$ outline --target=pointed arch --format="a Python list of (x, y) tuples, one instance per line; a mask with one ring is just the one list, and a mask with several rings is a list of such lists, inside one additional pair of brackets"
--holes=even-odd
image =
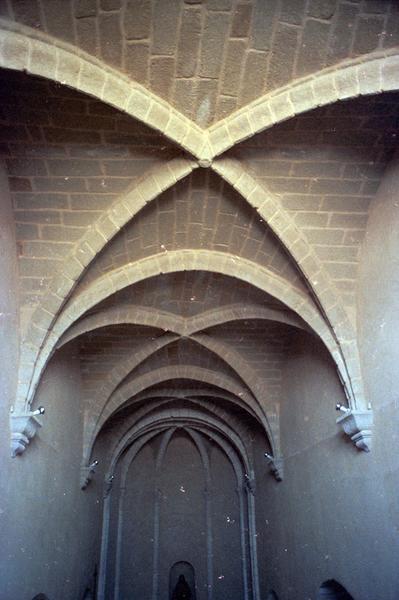
[(244, 140), (250, 138), (264, 130), (304, 112), (341, 100), (399, 89), (399, 51), (397, 47), (390, 50), (378, 51), (353, 59), (346, 60), (308, 76), (292, 81), (287, 85), (263, 96), (246, 105), (212, 126), (208, 129), (210, 152), (210, 158), (215, 158)]
[(169, 103), (119, 71), (84, 51), (45, 33), (11, 21), (0, 19), (0, 67), (25, 72), (57, 82), (92, 96), (138, 120), (153, 129), (157, 130), (179, 147), (194, 156), (200, 156), (204, 142), (204, 136), (201, 128), (173, 107)]
[[(203, 250), (180, 250), (155, 255), (124, 266), (102, 276), (70, 302), (60, 314), (38, 356), (29, 388), (27, 401), (31, 403), (42, 373), (58, 341), (71, 324), (75, 322), (88, 310), (117, 291), (151, 277), (164, 273), (183, 271), (210, 271), (231, 276), (250, 284), (278, 299), (301, 317), (322, 340), (335, 361), (344, 382), (348, 383), (348, 375), (339, 347), (322, 317), (310, 299), (285, 280), (249, 260), (227, 254), (222, 252)], [(26, 400), (25, 394), (27, 390), (20, 390), (22, 403)]]
[(52, 279), (47, 293), (33, 314), (21, 348), (17, 404), (21, 405), (28, 399), (29, 403), (30, 374), (33, 370), (41, 349), (44, 344), (61, 309), (70, 296), (76, 284), (89, 264), (116, 234), (148, 203), (155, 199), (161, 193), (189, 174), (196, 167), (195, 163), (186, 159), (179, 158), (170, 161), (154, 171), (150, 170), (141, 180), (138, 184), (118, 198), (108, 210), (89, 228), (84, 236), (80, 239), (62, 265), (62, 272), (58, 274)]
[(278, 197), (267, 190), (243, 167), (240, 161), (232, 159), (221, 159), (212, 164), (212, 168), (226, 181), (235, 188), (260, 215), (272, 230), (294, 261), (296, 265), (303, 275), (310, 289), (321, 309), (332, 332), (337, 341), (348, 376), (346, 380), (347, 386), (347, 393), (354, 404), (360, 406), (365, 406), (364, 395), (360, 366), (360, 360), (357, 344), (356, 333), (328, 274), (307, 240), (297, 227), (287, 212), (282, 208)]
[(135, 305), (127, 307), (111, 307), (82, 318), (62, 335), (57, 345), (57, 349), (84, 334), (99, 328), (122, 324), (130, 324), (154, 327), (183, 336), (191, 336), (212, 327), (236, 321), (255, 319), (282, 323), (299, 329), (308, 330), (305, 324), (295, 315), (279, 309), (255, 305), (234, 304), (215, 308), (191, 317), (185, 318), (169, 312), (149, 307)]

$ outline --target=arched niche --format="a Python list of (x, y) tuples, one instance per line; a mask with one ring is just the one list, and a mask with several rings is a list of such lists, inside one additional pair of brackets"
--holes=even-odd
[(333, 579), (331, 579), (322, 583), (317, 596), (317, 600), (354, 600), (353, 598), (340, 583)]
[[(104, 505), (102, 564), (106, 567), (100, 572), (99, 599), (116, 600), (125, 596), (129, 587), (140, 588), (140, 593), (154, 599), (171, 593), (171, 565), (184, 562), (191, 564), (195, 571), (196, 600), (219, 600), (224, 597), (224, 589), (229, 588), (231, 598), (254, 600), (259, 599), (255, 526), (255, 498), (249, 481), (254, 475), (245, 466), (246, 459), (240, 455), (233, 443), (219, 432), (198, 423), (176, 423), (172, 421), (145, 431), (128, 446), (116, 465), (116, 477)], [(188, 526), (191, 521), (201, 523), (189, 545), (179, 543), (185, 531), (183, 527), (169, 537), (172, 550), (169, 554), (164, 532), (175, 527), (176, 514), (168, 523), (163, 505), (168, 505), (173, 513), (174, 499), (163, 500), (173, 492), (168, 487), (168, 471), (176, 494), (175, 511), (182, 513), (184, 508), (182, 502), (197, 478), (196, 501), (187, 507)], [(140, 553), (144, 552), (143, 545), (134, 539), (134, 533), (146, 527), (147, 537), (151, 542), (145, 568), (136, 568), (135, 548), (140, 546)], [(226, 505), (227, 499), (232, 500), (225, 518), (224, 528), (235, 529), (235, 533), (223, 530), (220, 523), (215, 521), (215, 514), (220, 512), (218, 507)], [(142, 460), (148, 464), (151, 472), (139, 483), (137, 476), (142, 469), (135, 468), (135, 462)], [(227, 551), (222, 553), (228, 562), (222, 567), (214, 562), (214, 552), (225, 543)], [(190, 544), (193, 548), (200, 545), (202, 555), (194, 553), (190, 560)], [(130, 543), (125, 528), (133, 532)], [(147, 501), (140, 501), (134, 506), (136, 495)], [(223, 480), (220, 473), (221, 465), (228, 485)], [(132, 553), (131, 567), (125, 557)], [(179, 471), (182, 476), (182, 483), (178, 485)], [(143, 457), (150, 451), (153, 459)], [(216, 453), (219, 457), (216, 462), (212, 457)], [(142, 578), (140, 585), (134, 577)], [(126, 586), (125, 574), (130, 581)], [(237, 559), (233, 568), (234, 554)]]
[(190, 600), (196, 600), (195, 585), (195, 571), (191, 563), (184, 561), (180, 561), (173, 564), (170, 569), (169, 578), (169, 600), (174, 600), (174, 593), (180, 577), (182, 574), (190, 590)]

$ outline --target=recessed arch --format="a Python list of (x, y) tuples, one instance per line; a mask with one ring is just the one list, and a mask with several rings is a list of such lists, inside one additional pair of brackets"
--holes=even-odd
[(278, 197), (267, 190), (243, 167), (240, 161), (228, 158), (219, 160), (213, 163), (212, 168), (226, 181), (235, 188), (260, 215), (272, 230), (292, 258), (304, 277), (311, 292), (326, 318), (329, 326), (337, 338), (343, 361), (347, 366), (351, 375), (347, 382), (349, 386), (346, 391), (352, 401), (360, 406), (364, 404), (364, 395), (355, 330), (328, 274), (307, 240), (297, 227), (287, 212), (282, 207)]
[[(138, 394), (141, 399), (146, 397), (146, 403), (124, 419), (121, 428), (125, 431), (124, 435), (128, 432), (146, 416), (162, 409), (168, 410), (171, 415), (177, 415), (181, 413), (181, 408), (177, 411), (172, 404), (177, 401), (181, 402), (182, 398), (188, 402), (187, 409), (197, 410), (205, 414), (210, 414), (216, 420), (235, 432), (244, 446), (250, 446), (251, 442), (251, 436), (245, 425), (232, 413), (213, 402), (196, 398), (187, 397), (187, 394), (181, 396), (174, 390), (163, 390), (160, 397), (149, 390), (144, 393)], [(109, 454), (110, 458), (110, 464), (107, 470), (106, 480), (112, 475), (116, 462), (123, 451), (124, 446), (120, 444), (122, 438), (119, 430), (117, 434), (112, 440), (115, 442)], [(212, 397), (226, 397), (226, 395), (212, 391)], [(170, 398), (164, 397), (170, 395)]]
[(354, 59), (349, 59), (300, 79), (292, 81), (287, 85), (277, 89), (259, 98), (239, 109), (223, 120), (216, 123), (208, 129), (211, 157), (215, 158), (240, 142), (251, 137), (264, 130), (304, 112), (339, 101), (363, 95), (367, 95), (399, 89), (399, 58), (398, 47), (388, 50), (372, 52)]
[(334, 579), (329, 579), (322, 584), (319, 589), (317, 596), (317, 600), (354, 600), (353, 598), (341, 584)]
[[(101, 415), (103, 410), (107, 411), (107, 405), (113, 395), (118, 393), (118, 388), (124, 385), (123, 381), (127, 378), (132, 371), (145, 361), (154, 357), (160, 349), (165, 348), (179, 339), (177, 336), (169, 335), (165, 335), (144, 345), (140, 350), (122, 362), (118, 363), (111, 371), (101, 386), (96, 392), (95, 403), (98, 408), (96, 414)], [(225, 362), (228, 367), (231, 368), (244, 385), (240, 391), (236, 391), (237, 395), (244, 400), (249, 398), (248, 393), (248, 389), (254, 397), (259, 404), (258, 394), (262, 399), (267, 391), (267, 387), (259, 379), (257, 375), (243, 360), (239, 355), (226, 346), (215, 340), (214, 341), (192, 337), (191, 339), (200, 346), (212, 352)], [(95, 400), (90, 400), (90, 405)]]
[(188, 408), (175, 410), (168, 408), (162, 408), (154, 414), (143, 417), (133, 424), (120, 439), (113, 452), (106, 478), (111, 477), (114, 473), (115, 467), (119, 458), (132, 443), (144, 436), (148, 436), (153, 430), (158, 432), (164, 429), (175, 428), (195, 424), (204, 429), (212, 429), (222, 435), (231, 440), (242, 456), (246, 470), (251, 472), (251, 466), (248, 454), (243, 441), (234, 429), (233, 429), (218, 416), (208, 417), (204, 418), (203, 412), (199, 409)]
[(181, 148), (196, 156), (201, 153), (204, 142), (203, 133), (199, 126), (185, 116), (167, 102), (135, 81), (86, 52), (56, 38), (15, 22), (0, 19), (0, 66), (12, 70), (22, 71), (54, 81), (90, 95), (112, 106), (154, 129), (160, 132)]
[(235, 304), (216, 308), (187, 318), (155, 308), (135, 305), (127, 307), (110, 307), (82, 318), (68, 329), (58, 342), (57, 349), (79, 336), (99, 328), (119, 324), (129, 324), (154, 326), (164, 330), (180, 335), (190, 336), (206, 329), (231, 322), (254, 319), (272, 321), (293, 326), (300, 329), (308, 330), (305, 324), (295, 315), (287, 311), (258, 305), (245, 304)]
[(68, 304), (58, 318), (38, 357), (27, 398), (22, 394), (22, 403), (26, 402), (31, 403), (40, 377), (58, 341), (67, 329), (73, 323), (92, 307), (119, 290), (145, 279), (164, 273), (183, 271), (210, 271), (231, 276), (250, 284), (276, 298), (300, 316), (322, 340), (332, 356), (340, 372), (343, 381), (348, 385), (348, 374), (342, 359), (339, 347), (322, 317), (310, 299), (286, 281), (251, 261), (221, 252), (202, 250), (180, 250), (156, 255), (114, 270), (97, 280)]
[(77, 243), (63, 264), (62, 272), (57, 274), (51, 281), (48, 291), (33, 314), (28, 330), (25, 334), (21, 351), (19, 379), (19, 391), (17, 401), (23, 403), (29, 393), (29, 383), (26, 373), (33, 369), (38, 355), (60, 310), (70, 296), (77, 282), (89, 264), (126, 223), (130, 221), (147, 203), (151, 201), (164, 191), (189, 174), (196, 165), (191, 161), (181, 158), (177, 158), (167, 162), (155, 171), (151, 170), (143, 176), (140, 182), (117, 199), (110, 208), (94, 224)]
[(206, 383), (222, 389), (239, 398), (247, 406), (247, 410), (253, 414), (263, 426), (269, 437), (273, 450), (275, 446), (272, 431), (269, 425), (266, 411), (259, 406), (253, 397), (230, 377), (201, 367), (195, 367), (188, 365), (178, 365), (171, 367), (162, 367), (140, 376), (133, 381), (121, 386), (110, 398), (105, 408), (91, 415), (91, 421), (87, 423), (84, 447), (84, 455), (89, 457), (90, 451), (97, 434), (109, 417), (133, 396), (159, 383), (176, 380), (191, 380)]

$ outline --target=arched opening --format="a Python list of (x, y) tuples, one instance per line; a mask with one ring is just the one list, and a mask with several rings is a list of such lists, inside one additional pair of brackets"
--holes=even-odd
[[(254, 470), (250, 449), (240, 433), (235, 434), (235, 416), (231, 415), (231, 428), (226, 427), (220, 411), (217, 419), (211, 417), (203, 407), (188, 411), (181, 402), (166, 403), (167, 408), (148, 410), (154, 415), (153, 419), (143, 418), (141, 428), (133, 427), (113, 471), (113, 484), (105, 503), (103, 541), (103, 569), (100, 573), (99, 599), (135, 596), (158, 598), (184, 591), (199, 600), (211, 597), (216, 600), (226, 597), (255, 599), (259, 597), (258, 585), (254, 490), (253, 486)], [(184, 576), (184, 582), (176, 589), (180, 576)]]
[(353, 598), (340, 583), (333, 579), (325, 581), (320, 588), (317, 596), (318, 600), (354, 600)]
[(193, 566), (189, 563), (185, 561), (179, 561), (171, 566), (169, 580), (169, 600), (178, 600), (185, 597), (188, 600), (195, 600), (196, 596), (195, 589), (195, 572)]

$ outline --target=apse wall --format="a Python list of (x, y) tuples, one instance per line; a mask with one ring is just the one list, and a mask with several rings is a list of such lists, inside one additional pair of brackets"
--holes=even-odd
[[(306, 333), (298, 337), (286, 362), (283, 375), (283, 398), (281, 408), (281, 432), (285, 469), (284, 480), (280, 483), (265, 480), (263, 489), (258, 493), (262, 506), (257, 519), (266, 522), (265, 534), (260, 541), (260, 574), (268, 589), (274, 589), (281, 600), (296, 598), (315, 599), (322, 581), (334, 579), (341, 583), (356, 600), (396, 599), (399, 586), (397, 559), (399, 551), (398, 528), (398, 514), (392, 502), (394, 481), (398, 479), (397, 459), (392, 458), (392, 440), (397, 431), (391, 407), (377, 408), (373, 451), (369, 454), (357, 450), (335, 423), (335, 403), (344, 401), (342, 389), (328, 356), (319, 343)], [(374, 401), (377, 406), (381, 399), (374, 395)]]
[(0, 511), (1, 536), (0, 553), (0, 600), (14, 598), (30, 600), (38, 593), (44, 593), (51, 599), (61, 600), (82, 597), (86, 586), (91, 585), (98, 556), (97, 538), (100, 534), (98, 525), (101, 521), (102, 485), (98, 488), (93, 483), (84, 493), (80, 488), (79, 477), (81, 458), (83, 417), (80, 406), (80, 374), (77, 354), (74, 347), (69, 345), (52, 360), (38, 391), (37, 406), (43, 405), (47, 412), (40, 418), (43, 424), (39, 434), (31, 442), (27, 452), (13, 460), (9, 459), (9, 446), (5, 451), (1, 466), (2, 473)]
[(169, 431), (146, 443), (135, 455), (133, 444), (131, 453), (126, 452), (125, 465), (117, 470), (110, 498), (110, 518), (105, 598), (167, 598), (177, 582), (179, 572), (173, 568), (178, 563), (188, 563), (193, 569), (195, 576), (194, 600), (208, 599), (208, 585), (212, 588), (213, 600), (234, 599), (241, 600), (247, 597), (248, 590), (244, 591), (244, 578), (248, 577), (249, 559), (244, 559), (244, 553), (248, 558), (248, 541), (247, 504), (244, 499), (248, 492), (243, 481), (238, 482), (230, 460), (221, 448), (197, 432), (192, 433), (196, 442), (183, 430)]

